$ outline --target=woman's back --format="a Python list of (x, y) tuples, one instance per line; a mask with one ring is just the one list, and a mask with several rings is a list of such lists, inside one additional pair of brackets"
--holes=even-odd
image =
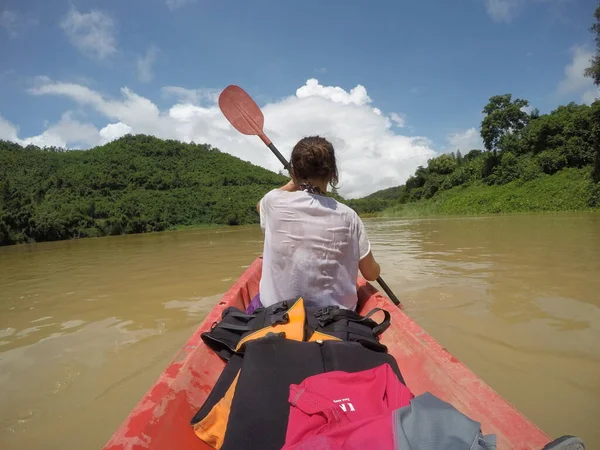
[(265, 233), (265, 244), (263, 256), (263, 269), (260, 290), (262, 304), (268, 306), (279, 301), (303, 297), (307, 303), (321, 306), (337, 305), (354, 310), (357, 301), (356, 284), (360, 259), (369, 254), (370, 248), (361, 220), (353, 210), (332, 198), (303, 191), (290, 192), (276, 189), (267, 194), (260, 202), (261, 226)]
[(260, 215), (261, 226), (265, 232), (260, 298), (262, 305), (269, 306), (280, 301), (297, 299), (301, 295), (307, 304), (323, 306), (335, 305), (354, 310), (357, 302), (356, 282), (359, 269), (365, 278), (372, 280), (378, 277), (380, 269), (371, 252), (362, 221), (353, 210), (325, 194), (329, 183), (333, 186), (338, 182), (338, 172), (334, 149), (330, 142), (319, 136), (302, 138), (294, 147), (291, 156), (290, 173), (293, 179), (287, 184), (266, 194), (257, 205)]

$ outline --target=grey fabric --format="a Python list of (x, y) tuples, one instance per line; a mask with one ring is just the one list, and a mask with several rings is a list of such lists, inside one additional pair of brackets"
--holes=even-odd
[(427, 392), (412, 399), (410, 405), (396, 410), (393, 414), (394, 438), (394, 445), (396, 450), (429, 450), (433, 449), (456, 450), (496, 450), (496, 435), (482, 435), (479, 423), (467, 417), (450, 404)]
[(544, 446), (542, 450), (585, 450), (585, 445), (583, 441), (578, 437), (569, 435), (565, 435), (551, 442)]

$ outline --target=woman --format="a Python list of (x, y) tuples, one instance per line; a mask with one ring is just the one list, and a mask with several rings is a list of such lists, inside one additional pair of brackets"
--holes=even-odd
[(303, 297), (307, 304), (315, 306), (337, 305), (354, 311), (357, 304), (356, 280), (359, 268), (363, 277), (370, 281), (376, 280), (380, 273), (380, 267), (373, 257), (362, 221), (352, 209), (327, 196), (327, 184), (334, 186), (338, 181), (338, 172), (333, 145), (325, 139), (319, 136), (302, 138), (295, 146), (291, 155), (291, 181), (281, 188), (273, 190), (266, 194), (257, 205), (261, 226), (265, 233), (262, 274), (260, 285), (260, 303), (265, 307), (281, 301)]

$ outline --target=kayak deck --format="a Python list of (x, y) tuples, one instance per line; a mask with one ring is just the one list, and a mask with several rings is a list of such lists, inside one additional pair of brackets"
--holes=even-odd
[[(425, 331), (369, 283), (360, 277), (357, 282), (359, 301), (359, 313), (364, 314), (376, 307), (385, 309), (391, 313), (391, 325), (382, 335), (382, 341), (396, 360), (407, 385), (415, 395), (428, 391), (451, 404), (471, 418), (481, 423), (483, 434), (493, 433), (497, 435), (498, 449), (540, 449), (549, 442), (550, 438), (440, 345)], [(218, 378), (225, 363), (201, 341), (200, 334), (209, 330), (212, 324), (220, 320), (222, 311), (230, 305), (244, 310), (259, 289), (262, 259), (257, 258), (216, 305), (169, 365), (120, 426), (105, 446), (104, 450), (161, 449), (211, 449), (194, 434), (190, 420), (204, 402)], [(378, 312), (374, 319), (379, 320)]]

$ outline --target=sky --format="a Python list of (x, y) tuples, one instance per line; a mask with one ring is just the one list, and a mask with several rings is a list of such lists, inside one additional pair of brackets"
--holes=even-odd
[(403, 183), (419, 165), (441, 153), (482, 148), (479, 130), (483, 108), (492, 95), (510, 93), (546, 114), (566, 102), (591, 103), (600, 93), (583, 73), (595, 49), (590, 27), (598, 0), (465, 0), (377, 1), (305, 0), (298, 2), (275, 0), (234, 1), (190, 0), (0, 0), (0, 138), (26, 144), (88, 150), (129, 133), (141, 133), (188, 142), (204, 143), (273, 171), (282, 170), (279, 162), (257, 137), (242, 135), (233, 129), (216, 106), (219, 93), (229, 84), (239, 85), (255, 99), (265, 114), (265, 131), (284, 156), (289, 157), (294, 144), (305, 135), (321, 135), (333, 142), (341, 174), (339, 192), (349, 199)]

